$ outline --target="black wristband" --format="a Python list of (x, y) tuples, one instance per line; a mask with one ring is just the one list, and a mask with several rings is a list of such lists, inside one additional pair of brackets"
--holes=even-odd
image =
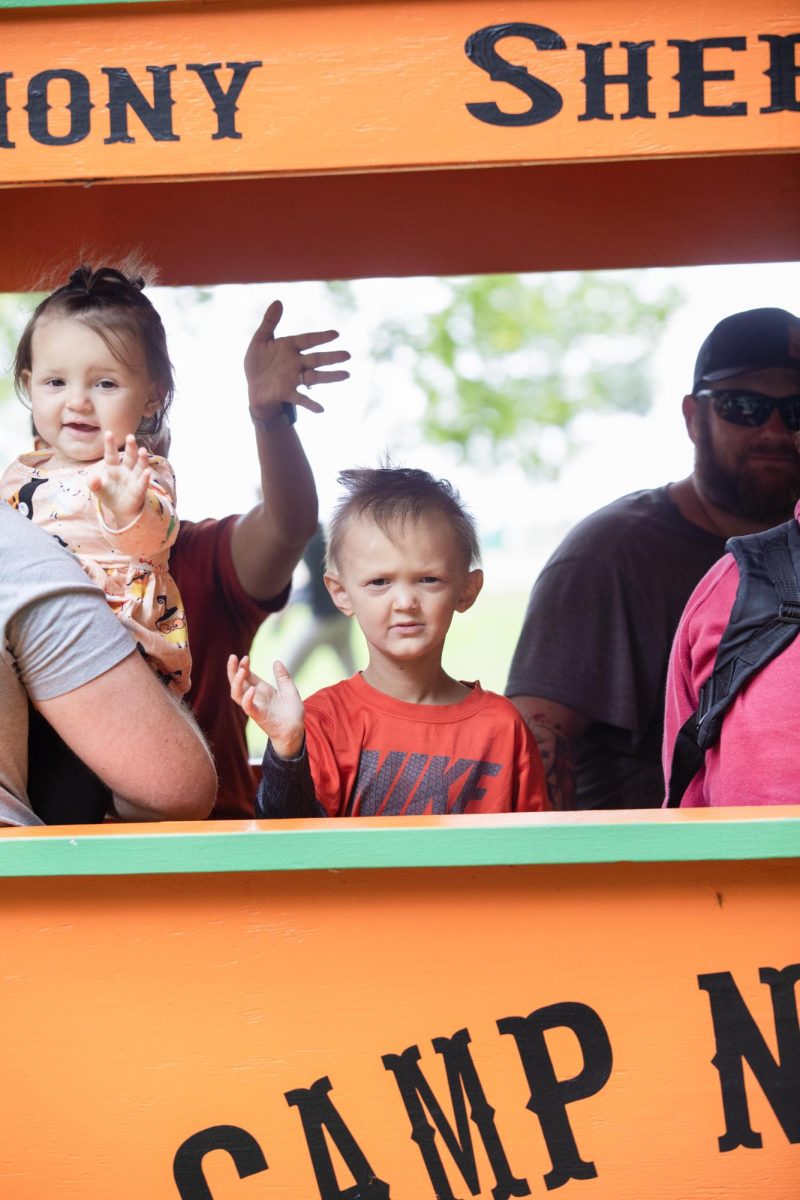
[(266, 433), (271, 432), (275, 429), (295, 424), (297, 417), (296, 405), (284, 401), (280, 411), (271, 417), (265, 418), (254, 416), (251, 409), (251, 419), (255, 427)]

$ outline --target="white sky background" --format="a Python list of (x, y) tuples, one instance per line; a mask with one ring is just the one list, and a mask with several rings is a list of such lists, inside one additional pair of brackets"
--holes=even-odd
[[(769, 304), (799, 312), (800, 263), (653, 269), (642, 273), (656, 284), (669, 280), (685, 294), (685, 302), (670, 320), (653, 358), (651, 378), (652, 409), (645, 416), (587, 414), (576, 427), (582, 447), (555, 483), (535, 483), (507, 467), (490, 476), (471, 470), (445, 451), (417, 445), (414, 430), (422, 399), (392, 371), (375, 365), (371, 357), (371, 332), (380, 319), (436, 309), (440, 293), (436, 279), (367, 280), (356, 283), (357, 312), (335, 313), (326, 288), (316, 283), (223, 286), (214, 289), (198, 304), (194, 289), (154, 289), (149, 293), (165, 321), (178, 387), (171, 418), (173, 437), (171, 459), (177, 476), (180, 515), (187, 519), (224, 515), (250, 507), (257, 499), (258, 471), (241, 364), (246, 346), (268, 302), (280, 297), (286, 309), (278, 333), (338, 327), (340, 345), (352, 353), (350, 381), (313, 390), (327, 411), (317, 416), (300, 410), (297, 427), (314, 470), (324, 517), (337, 495), (336, 473), (348, 465), (374, 465), (387, 450), (402, 464), (423, 467), (453, 480), (476, 516), (486, 552), (487, 585), (526, 591), (536, 571), (566, 528), (588, 512), (626, 492), (680, 478), (691, 470), (692, 456), (680, 413), (681, 398), (691, 385), (694, 358), (702, 340), (719, 319), (735, 311)], [(27, 444), (25, 413), (9, 403), (0, 409), (0, 442), (5, 462)]]

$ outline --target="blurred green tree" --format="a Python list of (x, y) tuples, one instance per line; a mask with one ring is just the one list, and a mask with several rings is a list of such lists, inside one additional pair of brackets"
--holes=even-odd
[(651, 402), (649, 370), (658, 340), (668, 318), (682, 300), (682, 294), (659, 273), (634, 271), (480, 276), (437, 280), (435, 285), (443, 290), (440, 308), (402, 319), (390, 318), (380, 323), (373, 343), (377, 360), (405, 368), (426, 398), (421, 433), (425, 440), (454, 448), (462, 461), (487, 468), (514, 461), (532, 475), (555, 475), (576, 445), (574, 426), (577, 416), (588, 411), (644, 413)]

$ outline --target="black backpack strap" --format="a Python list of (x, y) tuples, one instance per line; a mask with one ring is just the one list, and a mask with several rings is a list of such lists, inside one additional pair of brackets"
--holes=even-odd
[(725, 655), (731, 622), (722, 635), (713, 672), (700, 689), (698, 708), (684, 723), (676, 738), (668, 787), (667, 807), (678, 807), (690, 783), (704, 762), (706, 750), (718, 740), (724, 715), (743, 686), (794, 639), (800, 631), (800, 587), (793, 562), (792, 545), (797, 546), (797, 523), (793, 521), (772, 531), (730, 541), (727, 546), (736, 556), (740, 572), (740, 584), (752, 561), (752, 548), (757, 546), (766, 575), (775, 590), (777, 601), (773, 617), (752, 632), (746, 640), (737, 644), (735, 657)]
[(765, 539), (764, 548), (765, 565), (778, 594), (779, 602), (778, 619), (783, 622), (795, 623), (800, 622), (800, 586), (794, 570), (787, 537), (777, 537)]
[(674, 747), (667, 799), (667, 807), (679, 807), (684, 794), (692, 780), (704, 763), (705, 751), (699, 747), (697, 738), (698, 716), (696, 711), (687, 720), (678, 732)]

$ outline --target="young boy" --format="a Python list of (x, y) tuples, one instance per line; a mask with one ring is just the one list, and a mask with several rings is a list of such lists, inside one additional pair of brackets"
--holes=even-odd
[(270, 818), (286, 817), (516, 812), (549, 809), (543, 769), (536, 743), (515, 707), (505, 698), (451, 678), (442, 668), (443, 645), (454, 614), (470, 609), (484, 583), (474, 522), (451, 485), (415, 468), (349, 469), (338, 478), (346, 492), (330, 523), (325, 582), (340, 612), (356, 618), (369, 647), (369, 663), (364, 672), (313, 695), (304, 705), (283, 663), (274, 663), (275, 687), (251, 673), (248, 660), (230, 656), (228, 668), (232, 697), (269, 736), (255, 815)]

